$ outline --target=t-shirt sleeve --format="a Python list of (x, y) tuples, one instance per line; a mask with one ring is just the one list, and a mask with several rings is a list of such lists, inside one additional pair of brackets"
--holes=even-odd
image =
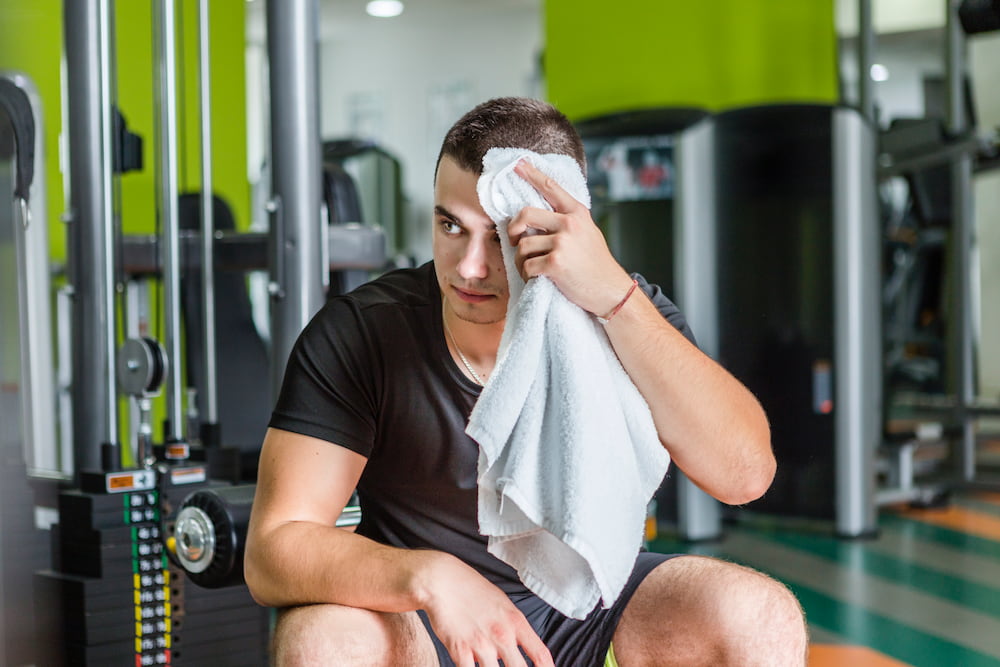
[(659, 286), (648, 282), (641, 274), (631, 273), (632, 277), (637, 281), (638, 285), (658, 309), (662, 316), (688, 339), (692, 344), (697, 344), (694, 334), (682, 312), (663, 292)]
[(321, 439), (345, 447), (365, 456), (370, 456), (375, 438), (377, 407), (376, 403), (379, 357), (358, 305), (348, 298), (338, 298), (327, 303), (300, 334), (290, 354), (282, 384), (269, 426)]

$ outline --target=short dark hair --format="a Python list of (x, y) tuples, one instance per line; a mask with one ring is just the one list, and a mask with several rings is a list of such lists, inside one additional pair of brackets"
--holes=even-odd
[(586, 175), (586, 159), (582, 141), (575, 128), (565, 115), (548, 103), (530, 98), (502, 97), (483, 102), (467, 113), (454, 124), (444, 138), (435, 168), (435, 174), (442, 158), (448, 155), (463, 169), (481, 176), (483, 169), (482, 158), (491, 147), (525, 148), (538, 153), (554, 153), (567, 155), (575, 159)]

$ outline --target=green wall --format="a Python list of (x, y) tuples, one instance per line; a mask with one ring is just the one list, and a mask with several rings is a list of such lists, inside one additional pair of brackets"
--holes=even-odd
[(573, 120), (615, 111), (658, 106), (696, 106), (712, 110), (774, 102), (811, 102), (832, 103), (838, 100), (834, 0), (628, 0), (613, 3), (600, 0), (544, 0), (545, 40), (545, 65), (549, 99)]
[[(42, 98), (45, 123), (49, 225), (53, 261), (65, 260), (65, 229), (58, 219), (66, 207), (58, 155), (58, 140), (61, 129), (60, 64), (63, 34), (61, 0), (0, 0), (0, 69), (22, 71), (33, 79)], [(118, 104), (131, 131), (143, 137), (144, 169), (121, 177), (121, 216), (125, 233), (147, 233), (155, 230), (155, 151), (152, 2), (145, 0), (119, 0), (115, 5), (117, 89)], [(211, 41), (213, 182), (215, 190), (228, 201), (241, 228), (249, 225), (249, 186), (246, 175), (245, 44), (245, 0), (213, 0), (210, 4)], [(178, 0), (177, 7), (179, 166), (179, 184), (182, 191), (200, 188), (200, 153), (198, 117), (197, 0)]]
[[(212, 108), (213, 189), (228, 201), (241, 228), (249, 226), (249, 186), (246, 175), (245, 55), (245, 0), (213, 0), (210, 4)], [(144, 170), (122, 176), (122, 212), (126, 232), (151, 232), (155, 229), (156, 165), (155, 146), (156, 142), (154, 104), (152, 3), (147, 1), (121, 0), (116, 3), (119, 105), (131, 130), (144, 138)], [(198, 8), (196, 0), (177, 1), (177, 69), (179, 172), (178, 184), (181, 191), (200, 190), (200, 164), (198, 54)]]

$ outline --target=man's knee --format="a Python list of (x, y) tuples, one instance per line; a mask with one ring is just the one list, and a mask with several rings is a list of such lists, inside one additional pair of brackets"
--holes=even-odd
[(807, 629), (804, 612), (797, 598), (784, 584), (768, 576), (750, 569), (738, 566), (746, 575), (747, 587), (738, 593), (743, 598), (733, 609), (738, 617), (733, 621), (740, 624), (750, 637), (750, 641), (764, 654), (787, 656), (790, 665), (805, 664), (808, 647)]
[[(358, 666), (403, 664), (398, 661), (402, 658), (420, 660), (421, 654), (434, 649), (415, 612), (403, 614), (384, 613), (332, 604), (322, 604), (295, 607), (280, 612), (272, 641), (272, 663), (278, 667), (291, 667), (332, 664)], [(411, 664), (434, 664), (425, 662), (414, 662)]]
[(764, 574), (745, 566), (719, 561), (708, 561), (711, 583), (706, 592), (713, 598), (717, 621), (713, 630), (722, 647), (721, 653), (726, 656), (725, 664), (746, 664), (801, 666), (805, 664), (808, 643), (804, 613), (796, 597), (784, 584)]
[(754, 570), (739, 565), (702, 557), (679, 557), (666, 562), (651, 573), (630, 602), (615, 637), (615, 651), (632, 649), (637, 655), (634, 664), (697, 664), (782, 665), (804, 665), (807, 646), (805, 622), (798, 600), (783, 584)]

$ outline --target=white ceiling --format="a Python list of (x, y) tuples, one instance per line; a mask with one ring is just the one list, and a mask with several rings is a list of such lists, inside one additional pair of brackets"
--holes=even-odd
[[(457, 18), (474, 19), (477, 13), (489, 12), (494, 13), (502, 9), (521, 10), (537, 8), (540, 13), (542, 0), (404, 0), (405, 10), (400, 16), (392, 18), (372, 18), (365, 13), (366, 0), (318, 0), (320, 17), (320, 38), (326, 40), (348, 34), (365, 24), (372, 24), (380, 22), (392, 22), (397, 28), (401, 26), (417, 30), (429, 25), (439, 26)], [(265, 39), (265, 2), (281, 0), (247, 0), (247, 33), (249, 41), (262, 43)], [(484, 24), (484, 29), (488, 29), (488, 24)]]

